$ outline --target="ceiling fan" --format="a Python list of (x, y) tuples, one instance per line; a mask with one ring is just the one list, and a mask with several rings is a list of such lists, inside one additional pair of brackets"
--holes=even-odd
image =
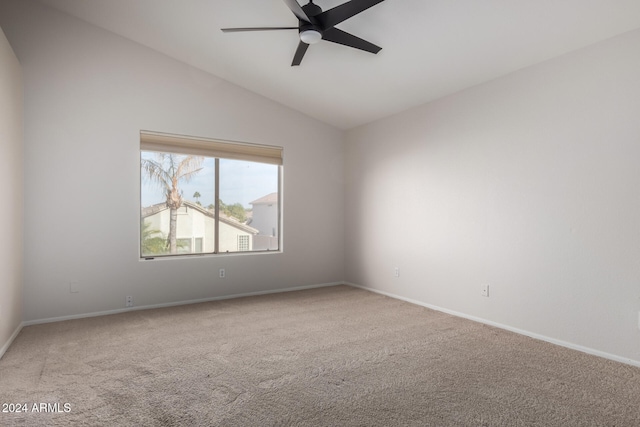
[(299, 20), (299, 25), (295, 27), (256, 27), (234, 28), (222, 28), (223, 32), (265, 31), (276, 30), (298, 30), (300, 40), (291, 65), (296, 66), (300, 65), (309, 45), (324, 40), (377, 54), (382, 48), (351, 34), (335, 28), (336, 25), (385, 0), (352, 0), (328, 10), (324, 11), (310, 0), (308, 4), (302, 6), (295, 0), (283, 0), (286, 5)]

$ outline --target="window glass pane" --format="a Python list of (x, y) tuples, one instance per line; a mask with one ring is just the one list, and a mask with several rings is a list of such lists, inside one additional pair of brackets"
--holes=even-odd
[[(219, 159), (199, 155), (149, 151), (141, 150), (141, 228), (141, 257), (150, 257), (162, 255), (214, 253), (217, 247), (218, 253), (275, 250), (279, 250), (279, 174), (281, 166), (242, 160)], [(219, 176), (219, 213), (216, 219), (216, 175)], [(216, 226), (219, 233), (216, 237)]]
[(141, 151), (141, 256), (147, 256), (186, 253), (205, 253), (214, 251), (214, 212), (213, 205), (215, 198), (215, 159), (199, 156)]
[(278, 235), (279, 223), (278, 176), (279, 166), (246, 161), (224, 159), (220, 159), (220, 252), (279, 250)]

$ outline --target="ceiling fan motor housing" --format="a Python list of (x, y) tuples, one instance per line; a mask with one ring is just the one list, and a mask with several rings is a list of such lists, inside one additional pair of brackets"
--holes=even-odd
[(314, 17), (322, 13), (322, 8), (311, 1), (301, 8), (310, 19), (312, 21), (310, 22), (299, 20), (299, 36), (301, 41), (307, 44), (313, 44), (318, 42), (322, 39), (323, 33), (321, 26), (315, 21)]

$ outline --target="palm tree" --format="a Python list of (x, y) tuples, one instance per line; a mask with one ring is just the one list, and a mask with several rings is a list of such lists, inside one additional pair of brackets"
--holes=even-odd
[(170, 210), (170, 219), (168, 240), (169, 244), (169, 252), (172, 254), (177, 253), (176, 235), (177, 217), (177, 210), (182, 204), (182, 193), (179, 189), (179, 184), (189, 182), (202, 168), (201, 166), (204, 160), (204, 156), (182, 155), (161, 152), (163, 153), (156, 153), (155, 159), (141, 159), (141, 169), (148, 179), (157, 184), (164, 190), (166, 197), (166, 205)]
[(193, 196), (196, 200), (196, 204), (201, 205), (199, 201), (199, 199), (201, 196), (201, 194), (197, 191), (196, 191)]

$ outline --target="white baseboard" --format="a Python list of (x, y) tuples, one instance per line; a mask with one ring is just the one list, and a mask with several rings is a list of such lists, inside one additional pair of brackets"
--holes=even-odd
[(0, 348), (0, 360), (4, 355), (5, 353), (18, 335), (24, 325), (24, 321), (18, 325), (18, 326), (6, 343)]
[(619, 356), (553, 338), (488, 320), (474, 316), (433, 305), (409, 298), (387, 292), (374, 289), (348, 282), (344, 282), (345, 285), (351, 286), (376, 293), (431, 309), (495, 327), (543, 341), (592, 355), (634, 366), (640, 367), (640, 361)]
[(302, 286), (296, 287), (245, 293), (206, 298), (174, 302), (140, 306), (96, 312), (86, 313), (58, 317), (39, 319), (26, 321), (20, 326), (26, 326), (78, 319), (116, 314), (133, 311), (153, 309), (192, 304), (245, 297), (287, 292), (334, 286), (346, 284), (343, 282), (328, 283)]

